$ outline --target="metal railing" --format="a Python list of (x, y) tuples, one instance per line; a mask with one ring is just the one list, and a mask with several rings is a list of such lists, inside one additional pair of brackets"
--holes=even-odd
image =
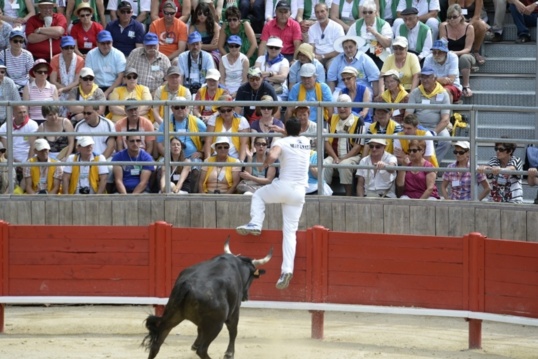
[[(538, 116), (538, 107), (515, 107), (472, 105), (449, 105), (397, 104), (390, 103), (390, 107), (396, 109), (439, 109), (470, 113), (469, 129), (470, 133), (469, 137), (446, 137), (416, 136), (357, 134), (330, 134), (324, 131), (326, 126), (317, 126), (317, 132), (315, 136), (305, 135), (316, 139), (318, 156), (318, 191), (319, 195), (323, 193), (323, 168), (330, 168), (338, 169), (345, 168), (354, 170), (361, 169), (373, 169), (374, 166), (330, 164), (324, 165), (324, 143), (327, 138), (353, 138), (366, 140), (371, 138), (400, 139), (417, 139), (441, 141), (451, 141), (465, 140), (470, 142), (471, 147), (470, 168), (428, 168), (405, 166), (386, 167), (387, 170), (414, 170), (442, 172), (471, 172), (471, 178), (476, 178), (476, 171), (478, 164), (478, 158), (477, 149), (480, 144), (489, 144), (497, 142), (512, 142), (520, 145), (533, 144), (538, 145), (538, 140), (511, 138), (510, 140), (498, 138), (481, 138), (477, 136), (477, 112), (533, 113)], [(16, 102), (0, 101), (0, 106), (7, 106), (6, 134), (1, 136), (7, 138), (7, 163), (0, 163), (0, 168), (7, 166), (9, 173), (13, 171), (15, 167), (50, 166), (57, 166), (59, 163), (14, 163), (13, 154), (9, 149), (13, 147), (13, 137), (22, 136), (28, 136), (28, 134), (14, 134), (12, 122), (13, 114), (11, 106), (23, 105), (30, 106), (57, 105), (61, 106), (80, 105), (80, 101), (24, 101)], [(165, 122), (162, 132), (151, 132), (152, 137), (162, 135), (166, 139), (174, 135), (184, 137), (199, 136), (199, 133), (178, 132), (170, 131), (169, 121), (171, 113), (170, 106), (181, 105), (194, 106), (225, 105), (233, 107), (253, 106), (253, 102), (241, 101), (228, 102), (210, 101), (175, 101), (136, 101), (139, 106), (164, 106), (164, 114), (163, 118)], [(382, 103), (352, 103), (297, 101), (280, 102), (276, 101), (270, 104), (277, 106), (293, 107), (299, 105), (317, 108), (317, 124), (324, 124), (322, 107), (351, 107), (386, 108), (388, 104)], [(138, 164), (164, 166), (165, 176), (170, 177), (170, 165), (182, 166), (194, 164), (190, 162), (172, 162), (170, 156), (170, 142), (164, 140), (164, 158), (162, 162), (147, 162), (133, 161), (112, 163), (117, 165)], [(37, 137), (48, 136), (71, 135), (76, 137), (84, 135), (93, 136), (109, 136), (111, 132), (76, 132), (72, 134), (63, 132), (40, 132), (33, 135)], [(202, 163), (195, 163), (196, 166), (249, 167), (261, 166), (261, 163)], [(90, 101), (87, 105), (126, 105), (129, 101)], [(234, 137), (260, 137), (260, 133), (231, 133), (227, 132), (225, 136)], [(147, 136), (148, 132), (130, 132), (115, 132), (116, 136), (136, 135)], [(78, 165), (95, 165), (95, 162), (61, 162), (61, 166)], [(474, 179), (471, 194), (473, 199), (477, 200), (477, 185)], [(205, 132), (202, 136), (218, 136), (224, 134), (220, 132)], [(524, 175), (527, 171), (502, 171), (502, 173)], [(263, 137), (280, 137), (278, 133), (263, 133)], [(14, 184), (10, 180), (9, 193), (13, 194)], [(170, 183), (166, 180), (166, 192), (170, 192)], [(535, 120), (535, 128), (538, 128), (538, 120)]]

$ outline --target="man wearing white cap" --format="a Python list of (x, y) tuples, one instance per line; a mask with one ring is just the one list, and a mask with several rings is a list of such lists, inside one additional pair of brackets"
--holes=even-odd
[[(73, 166), (65, 165), (62, 180), (62, 194), (105, 194), (107, 180), (109, 172), (105, 156), (99, 155), (95, 155), (93, 152), (94, 141), (92, 137), (86, 136), (77, 137), (77, 153), (70, 155), (66, 162), (71, 162), (75, 163)], [(96, 164), (91, 166), (75, 164), (79, 162), (93, 162)]]
[(358, 179), (357, 186), (357, 197), (363, 197), (386, 198), (396, 198), (394, 184), (396, 177), (396, 171), (384, 169), (388, 166), (397, 166), (397, 158), (393, 155), (385, 151), (387, 144), (385, 139), (375, 138), (368, 141), (369, 155), (365, 157), (360, 161), (359, 165), (364, 166), (371, 166), (374, 168), (364, 169), (358, 169), (356, 175)]
[[(27, 194), (57, 194), (59, 193), (63, 172), (62, 166), (51, 166), (43, 167), (36, 166), (32, 167), (23, 167), (23, 176), (25, 183), (25, 189)], [(34, 145), (36, 155), (27, 162), (34, 163), (38, 162), (42, 163), (59, 162), (49, 157), (50, 146), (46, 139), (36, 139)]]
[[(332, 102), (332, 95), (331, 90), (327, 84), (317, 82), (316, 77), (316, 69), (315, 65), (309, 63), (302, 66), (299, 73), (301, 77), (301, 83), (296, 83), (289, 92), (288, 101), (323, 101)], [(323, 107), (323, 120), (328, 121), (332, 115), (333, 109), (328, 107)], [(312, 107), (310, 113), (310, 120), (319, 124), (317, 116), (318, 107)], [(289, 106), (286, 112), (286, 119), (288, 119), (292, 116), (293, 107)]]

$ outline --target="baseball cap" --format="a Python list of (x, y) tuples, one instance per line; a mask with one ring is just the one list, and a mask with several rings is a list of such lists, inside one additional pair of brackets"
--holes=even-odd
[(132, 6), (130, 2), (128, 1), (122, 1), (118, 3), (118, 7), (117, 8), (118, 10), (123, 9), (132, 9)]
[(228, 37), (227, 42), (229, 44), (236, 44), (241, 46), (242, 45), (242, 41), (240, 37), (236, 35), (232, 35)]
[(95, 77), (95, 75), (92, 69), (88, 67), (83, 67), (80, 72), (79, 76), (82, 78), (87, 77), (85, 76), (90, 76)]
[(138, 75), (138, 73), (136, 69), (137, 68), (131, 67), (129, 68), (128, 68), (124, 71), (124, 75), (134, 74)]
[(386, 146), (387, 144), (386, 140), (381, 138), (373, 138), (368, 141), (368, 144), (373, 143), (381, 144), (382, 145)]
[(60, 47), (62, 48), (66, 46), (75, 46), (76, 44), (76, 43), (73, 37), (69, 36), (63, 36), (61, 39)]
[(77, 138), (77, 145), (82, 147), (86, 147), (95, 143), (92, 137), (88, 136), (81, 136)]
[(408, 48), (408, 39), (402, 36), (398, 36), (394, 38), (392, 42), (392, 46), (400, 46), (406, 48)]
[(45, 139), (36, 139), (34, 142), (34, 147), (36, 150), (37, 151), (41, 151), (45, 149), (46, 149), (50, 150), (50, 146), (47, 140)]
[(188, 40), (188, 44), (190, 44), (200, 42), (202, 41), (202, 38), (200, 33), (196, 31), (195, 31), (190, 34), (189, 33)]
[(283, 42), (280, 38), (276, 37), (270, 37), (267, 42), (266, 46), (269, 47), (277, 47), (282, 48), (283, 46)]
[[(179, 67), (175, 66), (172, 66), (168, 68), (166, 75), (167, 77), (171, 75), (181, 75)], [(207, 79), (207, 76), (206, 77)]]
[(291, 6), (290, 5), (287, 1), (283, 0), (282, 0), (278, 2), (276, 6), (276, 10), (282, 8), (286, 9), (291, 10)]
[(9, 38), (11, 39), (15, 37), (22, 37), (24, 40), (25, 36), (25, 33), (22, 31), (18, 30), (14, 30), (10, 32)]
[(216, 80), (214, 81), (219, 81), (220, 79), (220, 73), (218, 70), (214, 69), (208, 69), (206, 75), (206, 80), (209, 79)]
[(462, 148), (465, 149), (470, 149), (470, 143), (467, 141), (458, 141), (454, 143), (453, 142), (453, 146), (457, 146)]
[(250, 67), (248, 71), (248, 76), (251, 77), (262, 77), (262, 73), (260, 68), (254, 67)]
[(432, 44), (431, 50), (437, 50), (445, 52), (447, 52), (449, 51), (447, 41), (445, 40), (440, 39), (435, 41), (434, 40), (433, 46)]
[(113, 39), (110, 32), (106, 30), (103, 30), (99, 32), (97, 36), (97, 41), (100, 42), (104, 42), (113, 41)]
[(157, 35), (155, 33), (149, 32), (147, 33), (146, 33), (143, 40), (143, 44), (146, 45), (155, 45), (159, 44), (159, 40)]
[(300, 77), (311, 77), (315, 75), (316, 73), (316, 69), (315, 65), (310, 63), (306, 63), (301, 66), (299, 73)]
[(429, 67), (425, 67), (421, 70), (421, 74), (424, 75), (431, 75), (435, 74), (435, 70), (434, 72), (433, 68)]
[(125, 110), (137, 109), (138, 107), (137, 100), (132, 98), (126, 100), (134, 102), (126, 105), (125, 106)]
[(172, 10), (177, 11), (177, 8), (174, 2), (172, 1), (166, 1), (164, 5), (163, 6), (163, 10), (166, 9), (174, 9)]

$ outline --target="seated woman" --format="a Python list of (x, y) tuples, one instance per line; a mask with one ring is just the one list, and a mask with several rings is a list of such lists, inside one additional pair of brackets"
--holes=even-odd
[[(226, 166), (226, 167), (212, 165), (214, 166), (203, 166), (200, 177), (199, 188), (200, 193), (217, 194), (233, 194), (235, 191), (240, 181), (240, 176), (241, 166)], [(206, 158), (204, 162), (209, 163), (240, 163), (240, 161), (228, 155), (230, 147), (230, 142), (227, 137), (219, 137), (211, 146), (212, 150), (216, 152), (216, 154)]]
[[(385, 91), (382, 92), (380, 96), (376, 97), (376, 101), (384, 102), (389, 103), (407, 103), (409, 98), (409, 94), (401, 84), (399, 73), (395, 70), (390, 70), (382, 75)], [(392, 119), (401, 124), (405, 115), (405, 109), (392, 109)]]
[[(435, 182), (436, 178), (436, 172), (427, 172), (419, 170), (399, 170), (396, 181), (396, 191), (399, 198), (408, 199), (424, 199), (435, 200), (440, 198), (438, 194)], [(414, 167), (432, 168), (434, 167), (431, 163), (424, 159), (424, 152), (426, 148), (426, 142), (423, 140), (410, 140), (409, 145), (408, 154), (400, 165)]]
[(212, 54), (215, 63), (218, 67), (220, 61), (221, 55), (218, 49), (218, 44), (220, 29), (218, 22), (216, 22), (213, 11), (208, 3), (204, 2), (199, 2), (192, 15), (191, 23), (189, 29), (189, 34), (195, 31), (199, 32), (202, 37), (202, 42), (201, 49)]
[[(8, 194), (10, 181), (14, 182), (14, 186), (17, 186), (17, 180), (16, 171), (14, 167), (11, 172), (10, 172), (7, 166), (0, 166), (0, 194)], [(7, 159), (5, 158), (6, 150), (0, 141), (0, 163), (6, 163)]]
[(365, 46), (362, 50), (373, 60), (379, 69), (381, 69), (383, 65), (385, 57), (390, 54), (390, 48), (392, 44), (393, 32), (390, 24), (379, 15), (376, 3), (372, 0), (366, 0), (362, 5), (362, 17), (352, 25), (347, 33), (349, 35), (362, 37), (365, 41)]
[(459, 69), (462, 80), (462, 95), (465, 97), (470, 97), (473, 95), (470, 87), (470, 75), (472, 67), (476, 64), (476, 59), (471, 53), (475, 37), (475, 31), (473, 25), (467, 23), (462, 15), (462, 9), (459, 4), (454, 4), (449, 7), (447, 11), (447, 21), (440, 25), (439, 34), (439, 38), (446, 38), (448, 41), (448, 49), (459, 57)]
[[(250, 126), (247, 120), (243, 117), (234, 112), (234, 108), (232, 104), (233, 100), (230, 95), (224, 95), (217, 99), (220, 101), (226, 101), (230, 102), (230, 105), (220, 105), (215, 107), (218, 111), (218, 115), (214, 115), (208, 120), (207, 127), (207, 132), (222, 132), (221, 136), (226, 136), (229, 140), (229, 149), (228, 156), (244, 161), (246, 157), (246, 153), (248, 146), (248, 137), (243, 137), (233, 136), (234, 133), (243, 133), (250, 132)], [(205, 158), (209, 158), (215, 149), (213, 145), (216, 137), (210, 136), (205, 137), (204, 150)]]
[[(351, 66), (347, 66), (342, 69), (341, 74), (342, 80), (346, 86), (341, 93), (349, 95), (353, 102), (357, 102), (366, 103), (371, 101), (372, 96), (370, 90), (359, 82), (357, 80), (358, 74), (359, 74), (357, 69)], [(371, 123), (372, 119), (369, 112), (369, 108), (363, 107), (353, 107), (351, 110), (366, 122)]]
[(239, 51), (242, 43), (240, 36), (233, 35), (228, 38), (227, 42), (229, 50), (229, 53), (223, 56), (219, 64), (220, 78), (220, 84), (224, 86), (233, 98), (235, 98), (238, 89), (242, 84), (247, 82), (247, 75), (249, 67), (249, 61), (247, 57)]
[[(441, 192), (444, 198), (448, 200), (472, 200), (471, 195), (471, 187), (473, 183), (471, 176), (471, 172), (443, 172), (443, 181), (441, 187)], [(470, 145), (468, 141), (459, 141), (454, 144), (454, 150), (453, 152), (456, 156), (456, 162), (449, 164), (447, 168), (469, 168), (470, 149)], [(491, 189), (485, 175), (478, 173), (476, 176), (476, 182), (484, 187), (482, 191), (478, 196), (478, 201), (484, 199), (489, 193)], [(451, 192), (449, 196), (448, 189), (450, 186)]]
[[(152, 97), (148, 87), (138, 84), (138, 74), (136, 68), (129, 68), (124, 71), (124, 85), (116, 87), (109, 95), (108, 100), (112, 101), (132, 99), (139, 100), (139, 101), (152, 100)], [(125, 106), (110, 105), (109, 108), (110, 113), (107, 117), (115, 123), (119, 120), (127, 116), (125, 109)], [(147, 118), (149, 112), (150, 106), (138, 106), (138, 115)]]
[(280, 53), (283, 46), (283, 43), (281, 39), (276, 37), (270, 37), (267, 42), (267, 54), (263, 56), (258, 57), (255, 64), (256, 67), (261, 69), (263, 78), (272, 85), (280, 101), (284, 101), (287, 100), (288, 92), (287, 80), (289, 72), (289, 61)]
[[(284, 129), (284, 125), (282, 121), (273, 116), (279, 111), (279, 106), (274, 105), (270, 102), (273, 102), (273, 98), (269, 95), (266, 95), (261, 98), (260, 104), (256, 108), (256, 114), (261, 117), (253, 122), (250, 126), (251, 132), (264, 133), (276, 133), (275, 129), (276, 127)], [(271, 145), (274, 137), (268, 137), (266, 138), (268, 149)]]
[[(50, 82), (57, 87), (60, 100), (68, 100), (69, 91), (79, 85), (79, 75), (81, 70), (84, 66), (84, 59), (75, 53), (75, 40), (70, 36), (63, 36), (60, 43), (61, 49), (61, 53), (52, 57), (51, 64), (52, 71), (50, 75)], [(68, 109), (62, 106), (60, 115), (66, 116)]]
[[(69, 93), (68, 100), (73, 101), (88, 101), (95, 100), (99, 101), (106, 100), (103, 92), (94, 81), (95, 77), (93, 70), (87, 67), (81, 69), (79, 76), (79, 85), (71, 90)], [(84, 105), (73, 105), (69, 107), (70, 116), (69, 118), (73, 124), (75, 124), (85, 118), (82, 112), (84, 111)], [(99, 115), (103, 115), (106, 107), (102, 104), (99, 108)]]
[[(408, 40), (404, 37), (398, 36), (393, 39), (392, 48), (394, 53), (388, 56), (381, 70), (382, 75), (390, 70), (394, 70), (398, 73), (402, 85), (406, 91), (410, 92), (419, 85), (419, 76), (421, 69), (418, 57), (415, 54), (408, 52)], [(382, 81), (379, 84), (381, 94), (384, 90), (384, 85)]]
[(517, 144), (503, 141), (501, 142), (496, 142), (494, 148), (496, 156), (491, 158), (486, 166), (478, 166), (478, 172), (482, 174), (488, 172), (487, 177), (491, 186), (491, 191), (488, 200), (496, 202), (522, 203), (523, 199), (522, 179), (522, 175), (512, 175), (500, 173), (504, 170), (522, 171), (523, 167), (523, 161), (518, 157), (514, 156)]
[(289, 80), (288, 89), (290, 89), (297, 83), (301, 83), (301, 78), (299, 74), (300, 69), (303, 64), (310, 63), (314, 64), (316, 68), (316, 80), (321, 83), (325, 82), (326, 78), (325, 68), (321, 62), (315, 58), (314, 49), (312, 45), (306, 43), (302, 43), (299, 47), (296, 53), (295, 60), (291, 66), (289, 70)]
[(226, 45), (228, 37), (232, 35), (240, 36), (242, 43), (240, 50), (241, 53), (246, 55), (249, 60), (250, 66), (253, 66), (257, 56), (257, 45), (256, 36), (248, 20), (241, 20), (241, 12), (235, 5), (226, 9), (224, 18), (222, 19), (223, 23), (219, 33), (218, 44), (218, 48), (222, 57), (228, 53), (228, 48)]
[[(267, 168), (251, 166), (245, 166), (245, 170), (240, 173), (241, 181), (237, 188), (237, 193), (242, 194), (252, 194), (257, 190), (265, 185), (270, 184), (276, 176), (276, 167), (267, 167)], [(267, 157), (268, 142), (265, 137), (254, 137), (254, 153), (248, 153), (246, 163), (264, 163)]]
[(94, 11), (90, 3), (81, 1), (77, 7), (74, 13), (79, 20), (73, 24), (69, 33), (75, 39), (75, 53), (84, 58), (89, 51), (97, 47), (97, 34), (106, 27), (106, 19), (102, 18), (103, 24), (102, 24), (97, 21), (92, 20), (92, 16), (94, 15)]
[[(51, 72), (52, 68), (46, 60), (42, 59), (39, 59), (35, 61), (33, 66), (29, 73), (34, 80), (29, 82), (23, 89), (23, 100), (28, 101), (58, 101), (59, 98), (57, 88), (48, 81), (47, 78)], [(41, 110), (41, 106), (29, 106), (28, 112), (30, 118), (40, 124), (45, 120)]]
[(68, 132), (74, 135), (74, 128), (70, 121), (66, 118), (59, 116), (59, 107), (55, 105), (47, 105), (41, 107), (42, 115), (46, 119), (38, 128), (38, 132), (59, 132), (66, 133), (66, 135), (52, 136), (41, 136), (37, 135), (37, 138), (44, 138), (48, 141), (50, 148), (49, 157), (53, 158), (60, 161), (65, 161), (69, 155), (73, 152), (74, 146), (74, 136), (67, 135)]
[[(192, 184), (189, 176), (191, 168), (190, 166), (171, 165), (170, 172), (170, 193), (177, 194), (187, 194), (191, 192), (192, 188)], [(176, 136), (170, 139), (170, 158), (171, 162), (191, 162), (185, 157), (184, 150), (185, 146)], [(160, 187), (161, 193), (166, 193), (166, 186), (165, 167), (162, 165), (160, 173)]]
[[(228, 94), (227, 90), (219, 85), (220, 76), (221, 76), (219, 71), (215, 69), (208, 69), (206, 76), (206, 83), (198, 91), (195, 96), (195, 100), (200, 101), (215, 101), (222, 96)], [(194, 115), (198, 117), (207, 123), (208, 119), (219, 111), (215, 107), (210, 105), (205, 106), (194, 106), (193, 111)]]

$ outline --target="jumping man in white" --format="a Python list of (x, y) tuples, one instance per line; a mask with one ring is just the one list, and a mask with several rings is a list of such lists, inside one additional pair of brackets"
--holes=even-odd
[(308, 175), (310, 152), (310, 139), (300, 135), (301, 126), (299, 121), (295, 118), (291, 118), (285, 124), (287, 136), (273, 143), (272, 147), (263, 165), (265, 169), (278, 159), (280, 163), (280, 176), (268, 185), (264, 186), (255, 192), (252, 198), (250, 215), (251, 219), (250, 223), (237, 227), (237, 232), (242, 235), (260, 235), (265, 214), (265, 203), (280, 203), (282, 207), (283, 225), (283, 260), (280, 277), (276, 284), (276, 288), (281, 289), (287, 288), (293, 275), (295, 253), (296, 249), (296, 233), (305, 200), (305, 190), (308, 184)]

